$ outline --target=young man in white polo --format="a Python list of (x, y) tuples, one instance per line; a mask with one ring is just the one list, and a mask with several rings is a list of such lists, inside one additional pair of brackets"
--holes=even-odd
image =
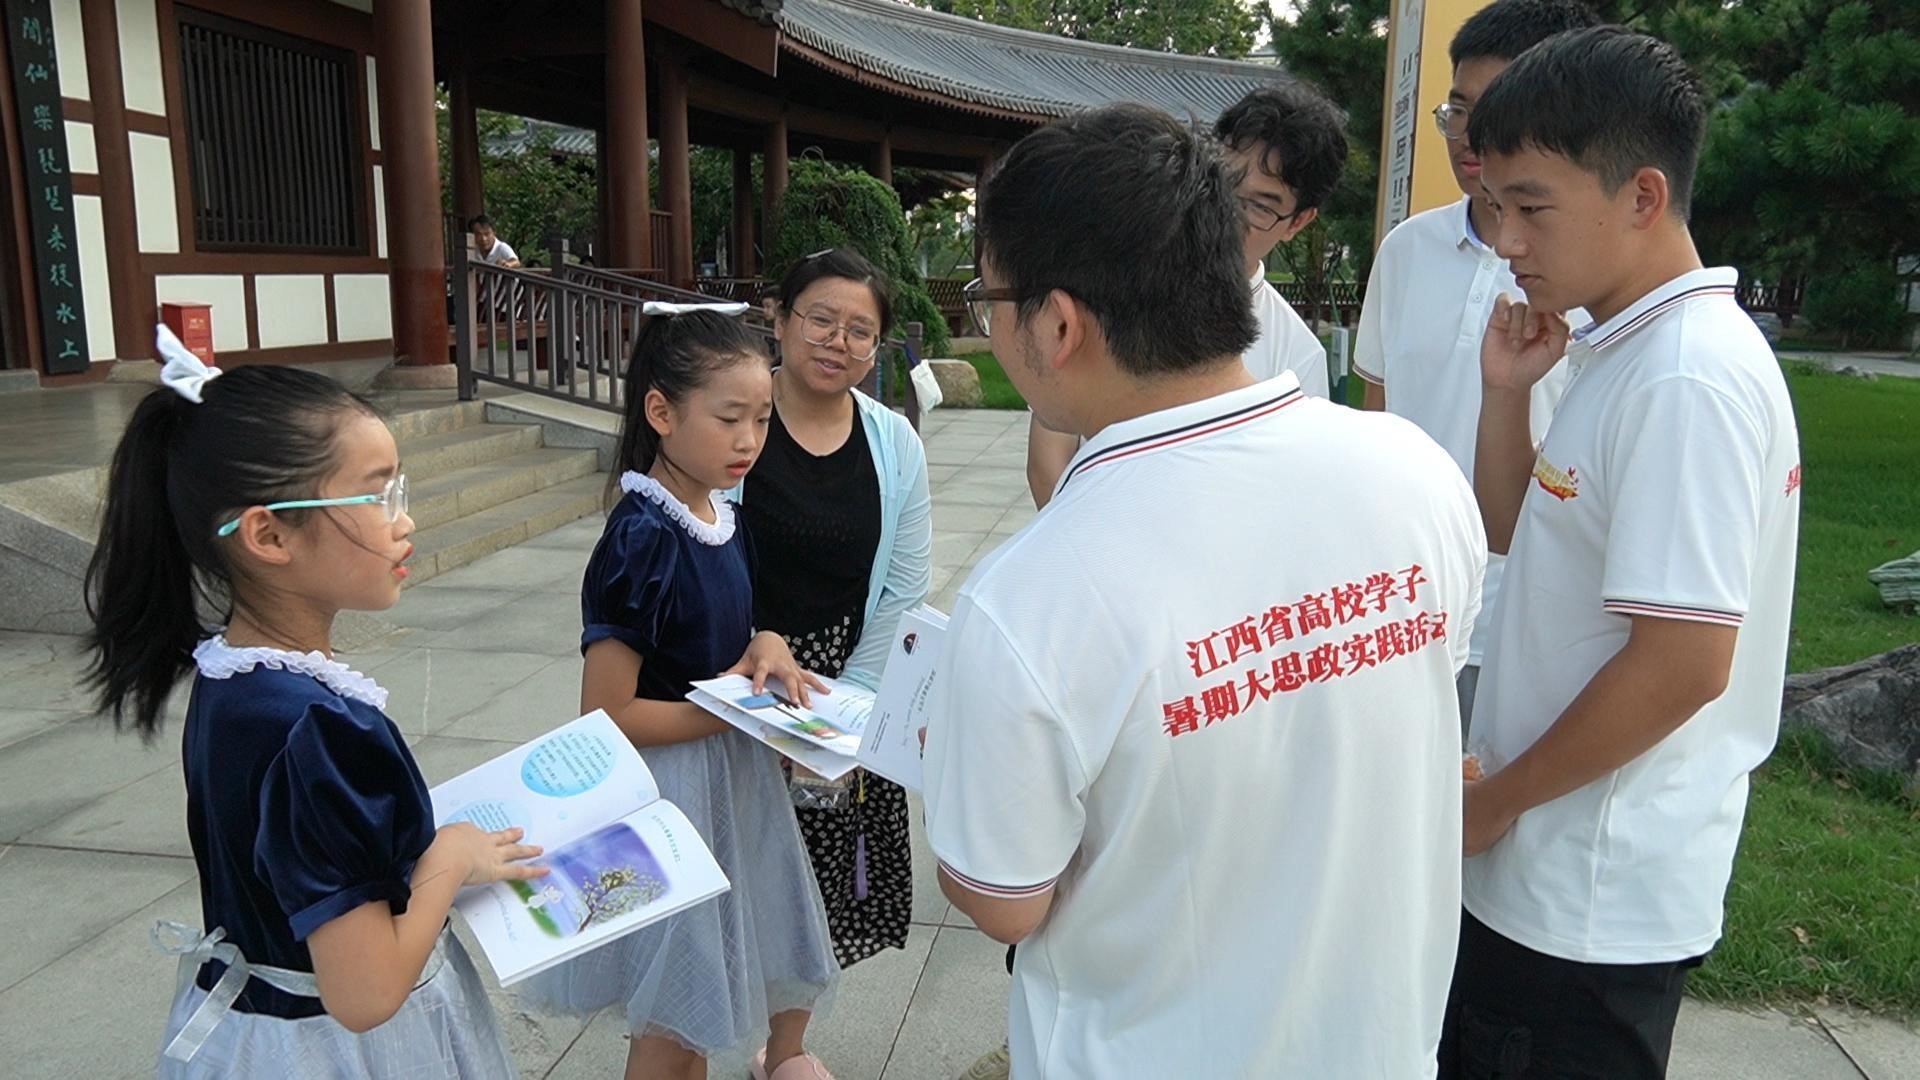
[(486, 214), (473, 216), (467, 224), (472, 237), (475, 258), (491, 265), (519, 269), (521, 263), (514, 249), (497, 236), (494, 224)]
[[(1465, 788), (1464, 919), (1442, 1060), (1444, 1077), (1604, 1077), (1617, 1080), (1663, 1076), (1684, 980), (1721, 936), (1723, 901), (1747, 800), (1747, 777), (1775, 745), (1788, 639), (1801, 480), (1797, 430), (1784, 379), (1771, 349), (1734, 300), (1735, 270), (1703, 267), (1687, 228), (1688, 201), (1708, 111), (1698, 80), (1670, 46), (1617, 26), (1562, 34), (1527, 51), (1491, 84), (1473, 112), (1468, 132), (1499, 219), (1495, 245), (1511, 265), (1526, 300), (1496, 305), (1482, 349), (1483, 388), (1475, 480), (1493, 549), (1511, 551), (1470, 739), (1489, 748), (1486, 779)], [(1537, 455), (1529, 429), (1529, 392), (1565, 349), (1571, 380)], [(1597, 322), (1573, 335), (1554, 312), (1584, 307)]]
[[(1339, 183), (1349, 151), (1343, 114), (1312, 85), (1295, 81), (1255, 89), (1219, 117), (1213, 130), (1240, 176), (1239, 197), (1245, 212), (1245, 227), (1237, 245), (1244, 257), (1243, 269), (1258, 324), (1258, 337), (1242, 356), (1246, 367), (1260, 380), (1292, 371), (1306, 394), (1325, 399), (1329, 394), (1326, 350), (1320, 340), (1267, 280), (1264, 262), (1278, 245), (1290, 240), (1317, 219), (1318, 210)], [(1029, 418), (1028, 479), (1035, 505), (1043, 508), (1080, 441), (1074, 436), (1049, 430), (1035, 418)]]
[[(1479, 345), (1497, 296), (1516, 291), (1510, 266), (1491, 247), (1496, 216), (1479, 183), (1481, 165), (1465, 138), (1468, 117), (1487, 84), (1528, 48), (1558, 32), (1597, 25), (1600, 19), (1579, 0), (1497, 0), (1468, 18), (1450, 44), (1453, 81), (1447, 101), (1436, 108), (1433, 116), (1445, 137), (1450, 165), (1464, 197), (1459, 202), (1417, 214), (1397, 226), (1382, 243), (1371, 271), (1355, 342), (1354, 369), (1363, 381), (1366, 408), (1386, 410), (1412, 420), (1444, 447), (1471, 478), (1480, 401)], [(1504, 557), (1491, 556), (1483, 589), (1483, 615), (1471, 644), (1471, 661), (1458, 680), (1463, 719), (1469, 716), (1491, 625), (1497, 611)], [(1534, 440), (1543, 437), (1567, 378), (1563, 364), (1541, 379), (1533, 389), (1531, 419)], [(1585, 324), (1579, 312), (1568, 319)]]
[(1467, 482), (1441, 448), (1403, 419), (1359, 413), (1304, 394), (1291, 373), (1257, 381), (1239, 358), (1257, 333), (1234, 240), (1245, 226), (1225, 161), (1173, 116), (1139, 106), (1110, 106), (1058, 121), (1020, 141), (1000, 163), (980, 203), (983, 282), (968, 296), (1003, 366), (1046, 426), (1085, 437), (1045, 513), (986, 559), (962, 587), (948, 632), (925, 745), (927, 828), (945, 896), (995, 940), (1019, 943), (1009, 1024), (1013, 1078), (1432, 1076), (1455, 934), (1461, 751), (1453, 683), (1477, 607), (1485, 539)]

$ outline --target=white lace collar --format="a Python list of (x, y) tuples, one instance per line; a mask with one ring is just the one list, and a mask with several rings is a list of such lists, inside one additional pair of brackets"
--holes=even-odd
[(698, 542), (710, 546), (724, 545), (732, 538), (736, 525), (732, 504), (717, 491), (710, 493), (710, 502), (716, 520), (710, 524), (697, 518), (688, 506), (652, 477), (630, 470), (621, 474), (620, 485), (623, 491), (642, 496), (660, 507)]
[(192, 653), (200, 674), (208, 678), (221, 680), (249, 672), (260, 666), (306, 674), (338, 694), (384, 711), (389, 693), (368, 677), (317, 651), (302, 653), (268, 647), (235, 647), (228, 644), (223, 635), (216, 635), (201, 642)]

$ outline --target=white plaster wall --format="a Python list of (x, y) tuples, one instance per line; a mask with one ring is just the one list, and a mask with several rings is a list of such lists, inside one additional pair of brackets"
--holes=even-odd
[(90, 100), (90, 83), (85, 61), (83, 25), (80, 10), (80, 0), (52, 0), (51, 10), (60, 88), (63, 97)]
[(68, 151), (70, 172), (77, 174), (98, 174), (98, 158), (93, 126), (87, 123), (67, 119), (64, 123)]
[(208, 303), (212, 305), (213, 336), (215, 352), (247, 350), (252, 347), (247, 328), (244, 277), (237, 275), (158, 275), (155, 279), (156, 298), (159, 303), (176, 302)]
[(374, 213), (376, 228), (376, 252), (379, 258), (388, 258), (388, 233), (385, 200), (383, 166), (375, 165), (372, 170), (374, 203)]
[(325, 275), (258, 275), (255, 279), (256, 322), (259, 332), (258, 348), (326, 344), (329, 338), (325, 301)]
[(339, 341), (383, 340), (392, 336), (391, 305), (388, 276), (384, 274), (341, 274), (334, 277), (335, 305)]
[(376, 151), (381, 149), (381, 140), (377, 85), (376, 59), (370, 55), (365, 58), (368, 108), (369, 114), (371, 148)]
[(166, 106), (155, 0), (114, 0), (117, 12), (117, 23), (121, 57), (124, 102), (127, 109), (165, 116)]
[(87, 344), (91, 361), (116, 359), (116, 350), (113, 327), (111, 282), (108, 271), (102, 201), (100, 196), (76, 195), (73, 200), (76, 233), (74, 247), (78, 260), (85, 315)]
[(171, 142), (167, 137), (135, 132), (128, 135), (134, 195), (138, 247), (143, 254), (177, 253), (181, 250)]

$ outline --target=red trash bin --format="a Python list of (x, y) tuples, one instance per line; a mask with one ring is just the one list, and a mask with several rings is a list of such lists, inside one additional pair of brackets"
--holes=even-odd
[(169, 328), (188, 350), (209, 366), (214, 365), (211, 305), (206, 303), (186, 302), (161, 303), (161, 322)]

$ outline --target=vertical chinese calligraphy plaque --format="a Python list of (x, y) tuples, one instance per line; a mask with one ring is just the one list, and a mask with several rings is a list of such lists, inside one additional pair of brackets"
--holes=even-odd
[(45, 373), (68, 374), (86, 371), (90, 363), (76, 241), (71, 178), (49, 0), (4, 0), (6, 30), (19, 123), (25, 193), (29, 205), (31, 246), (39, 307)]

